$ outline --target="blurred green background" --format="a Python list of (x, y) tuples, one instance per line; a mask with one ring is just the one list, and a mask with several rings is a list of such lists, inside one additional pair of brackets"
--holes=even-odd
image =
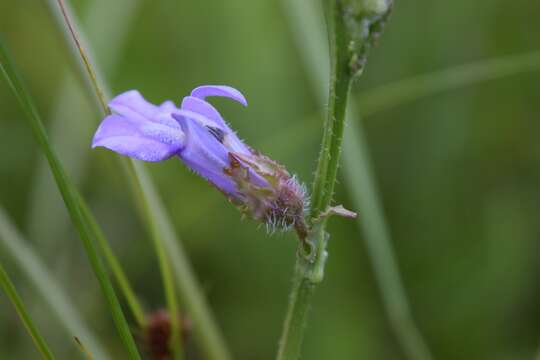
[[(540, 72), (529, 72), (438, 94), (363, 118), (376, 176), (397, 260), (416, 321), (436, 359), (533, 359), (540, 341), (540, 104)], [(322, 110), (303, 56), (302, 42), (295, 40), (291, 23), (304, 21), (289, 13), (282, 0), (183, 1), (85, 0), (72, 3), (106, 77), (115, 94), (133, 88), (140, 90), (150, 101), (179, 100), (198, 84), (224, 84), (239, 88), (251, 104), (245, 109), (224, 99), (212, 101), (247, 143), (285, 164), (307, 184), (311, 183), (322, 129)], [(217, 192), (174, 160), (148, 165), (236, 359), (273, 359), (285, 313), (297, 239), (290, 234), (268, 235), (253, 221), (241, 221), (238, 212)], [(89, 146), (97, 115), (76, 77), (65, 49), (42, 0), (0, 1), (0, 34), (6, 39), (66, 164), (96, 213), (147, 310), (161, 309), (165, 303), (155, 253), (138, 217), (120, 169), (107, 159), (113, 155), (105, 150), (90, 151)], [(379, 46), (372, 52), (366, 72), (353, 90), (353, 100), (375, 87), (420, 74), (496, 56), (522, 53), (538, 49), (540, 30), (540, 2), (528, 0), (441, 1), (399, 0)], [(124, 354), (102, 296), (63, 205), (19, 107), (4, 81), (0, 85), (0, 204), (66, 290), (88, 324), (113, 353)], [(389, 325), (362, 237), (354, 221), (334, 219), (330, 223), (331, 240), (325, 281), (317, 290), (306, 334), (304, 359), (404, 359), (404, 355)], [(70, 335), (66, 333), (11, 257), (0, 247), (0, 257), (53, 349), (63, 360), (80, 356)], [(38, 355), (4, 294), (0, 298), (0, 359), (34, 359)], [(355, 209), (341, 180), (336, 193), (336, 202)]]

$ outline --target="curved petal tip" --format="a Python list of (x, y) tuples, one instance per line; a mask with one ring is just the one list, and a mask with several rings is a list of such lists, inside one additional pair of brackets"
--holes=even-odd
[(206, 97), (213, 96), (227, 97), (240, 103), (245, 106), (249, 105), (248, 104), (246, 99), (241, 92), (234, 88), (229, 86), (223, 85), (205, 85), (197, 87), (191, 92), (191, 96), (202, 99), (205, 99)]

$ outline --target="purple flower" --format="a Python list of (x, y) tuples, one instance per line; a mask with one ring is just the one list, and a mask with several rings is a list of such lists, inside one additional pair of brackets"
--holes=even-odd
[(305, 205), (304, 190), (292, 176), (282, 166), (244, 144), (212, 105), (205, 101), (206, 97), (217, 96), (227, 97), (247, 106), (246, 98), (237, 90), (228, 86), (207, 85), (195, 88), (190, 95), (183, 98), (180, 108), (169, 100), (157, 106), (146, 101), (138, 91), (132, 90), (119, 95), (109, 102), (109, 107), (114, 113), (106, 117), (100, 125), (93, 139), (92, 147), (104, 147), (126, 156), (145, 161), (156, 162), (168, 159), (173, 156), (178, 156), (186, 166), (215, 186), (246, 214), (269, 225), (284, 227), (295, 226), (299, 231), (303, 226), (303, 218)]

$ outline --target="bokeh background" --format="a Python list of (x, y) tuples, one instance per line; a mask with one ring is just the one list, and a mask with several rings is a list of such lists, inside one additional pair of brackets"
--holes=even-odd
[[(444, 92), (371, 115), (362, 120), (399, 268), (415, 319), (436, 359), (533, 359), (540, 344), (540, 196), (540, 72), (527, 72)], [(79, 0), (71, 2), (114, 94), (136, 87), (151, 101), (178, 100), (198, 84), (225, 83), (239, 88), (249, 99), (248, 109), (220, 98), (213, 101), (239, 134), (254, 147), (285, 164), (307, 184), (311, 183), (321, 135), (323, 107), (305, 61), (305, 43), (294, 32), (311, 14), (291, 13), (285, 1)], [(236, 359), (273, 359), (287, 304), (296, 244), (295, 236), (280, 233), (269, 236), (253, 221), (241, 221), (238, 213), (220, 194), (184, 168), (178, 160), (148, 166)], [(123, 173), (107, 159), (113, 155), (105, 150), (89, 150), (97, 113), (78, 79), (62, 41), (42, 0), (0, 1), (0, 32), (9, 44), (61, 156), (96, 213), (142, 302), (151, 311), (165, 306), (163, 292), (154, 250), (134, 208)], [(377, 48), (373, 50), (366, 72), (353, 90), (352, 101), (378, 86), (420, 74), (497, 56), (529, 52), (538, 49), (540, 2), (528, 0), (441, 1), (409, 0), (396, 2), (395, 11)], [(123, 353), (101, 293), (40, 152), (7, 85), (0, 82), (0, 203), (10, 220), (60, 282), (88, 324), (118, 359)], [(366, 248), (364, 235), (354, 221), (334, 219), (330, 223), (331, 240), (325, 281), (317, 290), (306, 335), (304, 359), (405, 359), (389, 323)], [(80, 353), (19, 267), (1, 245), (0, 256), (47, 339), (62, 359), (79, 358)], [(38, 356), (6, 296), (0, 295), (0, 359), (32, 359)], [(336, 190), (336, 202), (355, 209), (342, 179)], [(325, 25), (320, 19), (311, 19), (319, 28)]]

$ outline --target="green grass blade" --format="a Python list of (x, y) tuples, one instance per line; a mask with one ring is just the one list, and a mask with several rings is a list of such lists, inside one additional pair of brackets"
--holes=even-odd
[[(162, 242), (167, 251), (167, 255), (171, 260), (171, 264), (182, 301), (194, 322), (194, 335), (201, 349), (209, 359), (225, 360), (230, 359), (230, 355), (198, 282), (169, 218), (153, 184), (144, 166), (139, 162), (119, 157), (122, 167), (126, 172), (130, 181), (133, 173), (137, 178), (133, 185), (136, 190), (132, 192), (141, 210), (142, 218), (150, 234), (161, 237), (158, 241)], [(81, 29), (77, 25), (71, 11), (66, 6), (65, 10), (66, 18), (70, 20), (70, 27), (65, 22), (57, 17), (55, 18), (62, 23), (59, 27), (64, 34), (77, 37), (77, 41), (72, 41), (68, 36), (64, 37), (72, 55), (76, 56), (74, 63), (78, 64), (78, 73), (87, 74), (91, 81), (84, 82), (90, 89), (94, 88), (103, 99), (95, 102), (104, 115), (108, 112), (108, 108), (103, 106), (106, 102), (109, 92), (90, 56), (89, 46), (81, 39)], [(59, 13), (58, 6), (53, 0), (49, 0), (49, 7), (53, 13)], [(159, 232), (154, 231), (154, 224), (158, 225)], [(82, 56), (86, 61), (79, 61)]]
[[(368, 90), (356, 95), (356, 101), (361, 109), (364, 119), (384, 111), (423, 99), (427, 97), (457, 89), (520, 74), (536, 72), (540, 72), (540, 50), (526, 53), (492, 58), (449, 68), (400, 80)], [(313, 114), (300, 123), (294, 124), (271, 136), (265, 143), (273, 144), (275, 140), (290, 137), (300, 129), (307, 135), (294, 142), (295, 149), (300, 147), (315, 136), (318, 132), (318, 124), (312, 120), (317, 116)], [(297, 14), (296, 4), (289, 4), (291, 16), (295, 19), (292, 25), (295, 32), (302, 32), (301, 28), (313, 26), (312, 21), (303, 18), (311, 16)], [(310, 52), (315, 51), (320, 47), (307, 44), (304, 44)], [(326, 80), (321, 80), (321, 73), (317, 72), (315, 76), (318, 83)], [(318, 60), (319, 65), (327, 64), (322, 60)], [(289, 147), (285, 146), (280, 152), (285, 152)]]
[(64, 290), (49, 271), (45, 265), (38, 257), (36, 253), (33, 249), (18, 231), (16, 227), (5, 212), (0, 206), (0, 246), (5, 254), (9, 256), (19, 265), (19, 269), (27, 276), (33, 286), (32, 288), (38, 291), (40, 295), (39, 299), (45, 300), (49, 307), (70, 336), (75, 335), (84, 341), (95, 355), (99, 359), (105, 360), (110, 358), (103, 347), (90, 331), (85, 324), (68, 298)]
[[(355, 118), (353, 106), (349, 106), (347, 118), (349, 129), (345, 133), (343, 155), (346, 185), (354, 195), (353, 199), (356, 209), (361, 214), (358, 218), (358, 225), (365, 235), (366, 244), (387, 313), (394, 331), (409, 359), (414, 360), (425, 360), (432, 359), (429, 350), (416, 327), (410, 314), (409, 305), (400, 278), (399, 271), (393, 256), (390, 234), (375, 185), (375, 180), (370, 165), (368, 148), (362, 136), (361, 128), (359, 123), (352, 128), (351, 119)], [(328, 67), (320, 69), (328, 52), (316, 52), (312, 50), (322, 49), (316, 45), (305, 45), (314, 42), (321, 44), (325, 43), (322, 30), (316, 25), (322, 23), (322, 16), (311, 0), (299, 0), (297, 1), (284, 1), (289, 17), (292, 29), (300, 48), (305, 50), (302, 54), (308, 69), (311, 69), (312, 84), (318, 92), (321, 104), (325, 102), (327, 77)], [(301, 18), (305, 16), (318, 16), (320, 21), (308, 21)], [(361, 171), (348, 171), (352, 169), (361, 169)]]
[[(149, 220), (151, 231), (151, 236), (154, 242), (154, 246), (156, 250), (164, 287), (171, 326), (171, 337), (169, 343), (172, 348), (174, 360), (179, 360), (183, 358), (182, 345), (180, 334), (179, 312), (171, 266), (171, 259), (167, 253), (160, 227), (153, 215), (153, 210), (149, 202), (144, 193), (139, 192), (139, 208), (142, 212), (142, 216)], [(131, 167), (132, 172), (131, 178), (134, 192), (140, 191), (145, 186), (141, 182), (142, 176), (137, 173), (137, 167)]]
[(360, 215), (357, 221), (358, 228), (364, 235), (368, 252), (386, 311), (393, 329), (407, 357), (412, 360), (431, 359), (432, 357), (427, 346), (414, 322), (405, 290), (402, 283), (397, 263), (394, 256), (389, 228), (382, 207), (370, 161), (369, 150), (363, 134), (363, 129), (357, 121), (358, 117), (354, 106), (349, 106), (348, 119), (349, 128), (345, 135), (343, 151), (343, 165), (342, 169), (345, 181), (345, 185), (350, 193), (354, 208)]
[[(67, 155), (68, 162), (63, 163), (65, 167), (71, 169), (70, 174), (76, 173), (75, 180), (71, 177), (73, 184), (80, 177), (87, 150), (79, 145), (84, 133), (90, 133), (90, 125), (82, 121), (75, 127), (65, 127), (65, 121), (71, 118), (74, 110), (87, 100), (78, 90), (78, 83), (71, 77), (66, 74), (66, 78), (61, 88), (54, 111), (51, 141), (56, 147), (57, 143)], [(120, 0), (113, 3), (102, 1), (95, 1), (87, 11), (87, 21), (94, 32), (102, 32), (108, 36), (103, 36), (99, 47), (102, 49), (104, 63), (110, 68), (116, 63), (122, 48), (122, 43), (127, 34), (128, 29), (140, 5), (140, 1), (134, 0)], [(47, 163), (39, 163), (32, 199), (30, 221), (31, 235), (42, 240), (43, 236), (48, 241), (39, 241), (49, 246), (60, 237), (63, 226), (68, 221), (63, 211), (51, 211), (50, 207), (57, 204), (56, 193), (50, 189), (55, 185), (50, 180)], [(99, 226), (83, 200), (79, 198), (82, 212), (86, 219), (93, 233), (108, 266), (111, 270), (120, 290), (123, 294), (132, 313), (139, 326), (143, 327), (145, 323), (144, 312), (121, 266)], [(88, 117), (96, 114), (79, 114), (79, 117)], [(65, 134), (67, 128), (70, 134)], [(57, 207), (63, 206), (58, 203)]]
[[(94, 127), (90, 119), (96, 115), (90, 106), (89, 97), (80, 91), (80, 84), (68, 67), (54, 99), (52, 109), (48, 116), (48, 128), (51, 142), (61, 157), (63, 164), (75, 185), (80, 184), (88, 169), (89, 155), (88, 147), (80, 145), (90, 137)], [(100, 59), (106, 72), (113, 73), (125, 48), (127, 36), (141, 7), (141, 0), (97, 0), (90, 2), (84, 13), (84, 22), (87, 26), (89, 35), (93, 35), (96, 53), (100, 55)], [(58, 242), (64, 240), (66, 231), (70, 224), (69, 215), (63, 210), (64, 204), (55, 191), (56, 186), (50, 174), (48, 165), (45, 159), (39, 158), (33, 175), (28, 207), (27, 229), (29, 239), (39, 239), (35, 250), (48, 255), (48, 250), (58, 248)], [(69, 123), (73, 123), (73, 114), (77, 114), (77, 126), (65, 126)], [(69, 256), (69, 247), (66, 250), (55, 256)], [(54, 277), (62, 277), (60, 272)]]
[(475, 62), (413, 77), (377, 87), (356, 96), (364, 117), (370, 116), (376, 113), (430, 96), (455, 89), (523, 73), (540, 71), (540, 50), (527, 53), (494, 58)]
[(3, 289), (15, 308), (17, 313), (40, 353), (41, 353), (43, 359), (53, 360), (54, 357), (47, 344), (37, 329), (28, 313), (22, 300), (18, 294), (8, 275), (0, 262), (0, 285)]
[(95, 274), (101, 286), (120, 336), (131, 358), (136, 359), (140, 358), (128, 325), (104, 266), (100, 258), (78, 204), (78, 196), (71, 184), (58, 158), (50, 144), (44, 127), (35, 107), (22, 82), (9, 56), (4, 43), (0, 41), (0, 69), (24, 111), (29, 124), (35, 137), (48, 161), (71, 218), (79, 234)]
[(126, 299), (126, 301), (136, 321), (141, 329), (145, 326), (146, 322), (143, 307), (139, 302), (124, 271), (115, 255), (99, 225), (83, 199), (79, 198), (79, 204), (81, 212), (85, 219), (100, 248), (101, 251), (115, 279), (115, 280)]
[(164, 244), (171, 259), (171, 264), (176, 276), (176, 282), (181, 296), (181, 300), (194, 322), (194, 334), (207, 358), (218, 360), (226, 360), (231, 358), (218, 327), (213, 318), (203, 292), (197, 281), (195, 274), (176, 234), (169, 216), (160, 200), (155, 188), (142, 163), (134, 162), (134, 169), (141, 187), (138, 200), (146, 202), (161, 234)]

